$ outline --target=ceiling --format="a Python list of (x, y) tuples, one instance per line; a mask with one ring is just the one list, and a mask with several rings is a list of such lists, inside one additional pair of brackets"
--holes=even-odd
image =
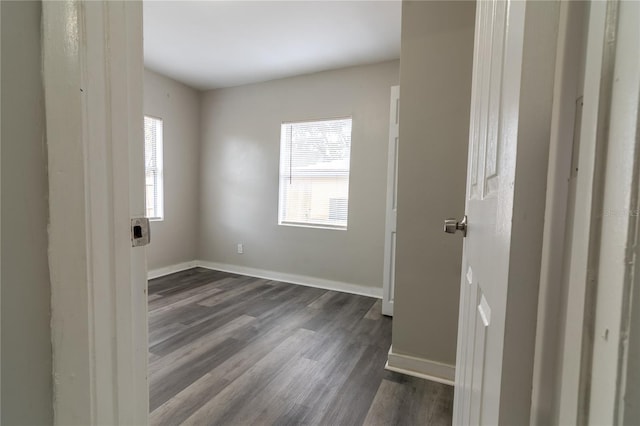
[(396, 59), (400, 56), (401, 1), (358, 0), (354, 1), (263, 1), (152, 1), (144, 0), (144, 57), (146, 67), (201, 90), (228, 87), (332, 69)]

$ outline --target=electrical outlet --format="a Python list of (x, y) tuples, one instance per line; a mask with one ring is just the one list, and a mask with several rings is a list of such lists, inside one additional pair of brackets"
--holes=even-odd
[(239, 254), (243, 254), (244, 252), (244, 248), (242, 243), (238, 243), (237, 246), (237, 253)]

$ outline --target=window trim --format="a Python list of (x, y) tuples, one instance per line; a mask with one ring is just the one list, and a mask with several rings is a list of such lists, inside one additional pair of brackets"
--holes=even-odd
[(307, 228), (328, 230), (341, 231), (346, 231), (348, 230), (347, 226), (336, 225), (324, 224), (314, 224), (298, 222), (288, 221), (279, 221), (278, 226), (285, 226), (299, 228)]
[[(156, 142), (157, 151), (156, 155), (158, 163), (161, 165), (155, 169), (159, 171), (158, 175), (157, 192), (158, 192), (157, 201), (158, 205), (156, 210), (160, 210), (160, 216), (147, 217), (150, 222), (163, 222), (165, 217), (164, 202), (164, 119), (160, 117), (148, 114), (144, 114), (144, 119), (149, 118), (155, 120), (160, 121), (162, 125), (160, 143)], [(146, 163), (146, 157), (145, 160), (145, 188), (146, 186), (146, 176), (147, 172)], [(146, 212), (146, 188), (145, 190), (145, 214)]]
[[(283, 177), (281, 173), (282, 161), (282, 130), (283, 126), (301, 123), (306, 123), (330, 121), (351, 120), (351, 139), (353, 136), (353, 115), (344, 115), (342, 116), (337, 116), (318, 118), (313, 118), (293, 120), (283, 121), (280, 124), (280, 133), (278, 175), (278, 203), (277, 222), (278, 226), (285, 226), (297, 228), (306, 228), (339, 231), (348, 231), (348, 224), (349, 208), (347, 207), (347, 225), (335, 225), (323, 223), (317, 223), (290, 221), (283, 220), (283, 204), (285, 199), (283, 196), (284, 189), (282, 183)], [(351, 175), (351, 145), (349, 148), (349, 169), (346, 175), (349, 181), (347, 200), (350, 200), (351, 185), (350, 187)]]

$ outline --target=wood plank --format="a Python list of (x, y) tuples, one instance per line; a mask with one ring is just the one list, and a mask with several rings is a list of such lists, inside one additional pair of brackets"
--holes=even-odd
[[(179, 293), (168, 296), (161, 296), (160, 298), (149, 304), (149, 317), (152, 318), (159, 316), (171, 310), (198, 302), (222, 291), (224, 291), (214, 285), (212, 285), (205, 288), (195, 288), (183, 293)], [(238, 280), (234, 278), (228, 278), (220, 281), (228, 280), (233, 281)]]
[(222, 424), (232, 424), (231, 420), (254, 400), (264, 389), (267, 384), (283, 369), (287, 367), (287, 363), (282, 361), (292, 358), (312, 337), (314, 332), (308, 330), (300, 329), (270, 352), (242, 375), (232, 382), (192, 415), (184, 421), (183, 425)]
[(366, 314), (364, 318), (366, 319), (373, 320), (377, 320), (381, 319), (382, 315), (382, 300), (377, 300), (374, 304)]
[[(207, 401), (199, 399), (198, 395), (205, 389), (212, 389), (218, 387), (217, 383), (227, 384), (232, 382), (243, 374), (264, 357), (275, 347), (287, 339), (296, 327), (291, 325), (309, 318), (310, 312), (296, 311), (287, 317), (289, 326), (285, 325), (278, 327), (272, 325), (281, 318), (272, 317), (269, 321), (259, 325), (253, 323), (251, 327), (236, 335), (235, 338), (244, 343), (244, 347), (233, 355), (229, 357), (221, 364), (183, 390), (152, 413), (151, 418), (151, 424), (179, 424)], [(166, 419), (171, 419), (166, 423), (164, 423)]]
[[(399, 421), (399, 410), (393, 408), (403, 406), (404, 387), (399, 383), (387, 380), (383, 380), (378, 389), (364, 422), (364, 425), (373, 426), (380, 426), (401, 424)], [(427, 424), (425, 420), (424, 422), (418, 424)]]
[(236, 330), (255, 320), (253, 317), (241, 316), (212, 333), (206, 335), (189, 345), (182, 346), (177, 350), (150, 363), (149, 370), (150, 394), (151, 407), (156, 408), (203, 375), (217, 364), (224, 362), (225, 357), (220, 357), (224, 353), (234, 353), (230, 350), (235, 342), (230, 339)]
[(285, 283), (195, 268), (152, 281), (149, 288), (150, 328), (150, 424), (157, 425), (200, 424), (323, 425), (327, 424), (354, 425), (440, 425), (451, 424), (453, 387), (384, 371), (384, 365), (391, 340), (391, 319), (380, 314), (381, 304), (377, 299)]

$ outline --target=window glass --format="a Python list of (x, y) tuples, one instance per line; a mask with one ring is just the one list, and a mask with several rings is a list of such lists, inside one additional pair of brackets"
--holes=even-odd
[(279, 222), (282, 225), (291, 225), (346, 229), (348, 221), (348, 209), (352, 118), (288, 123), (283, 123), (281, 127)]
[(145, 116), (144, 121), (145, 151), (145, 193), (146, 215), (149, 219), (156, 220), (163, 220), (163, 212), (163, 121), (157, 118)]

